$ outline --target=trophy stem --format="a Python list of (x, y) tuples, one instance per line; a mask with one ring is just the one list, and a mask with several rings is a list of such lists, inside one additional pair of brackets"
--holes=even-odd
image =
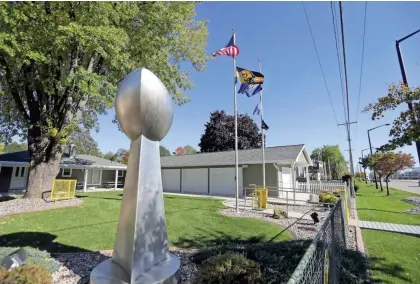
[(167, 235), (160, 163), (159, 142), (150, 140), (142, 135), (136, 140), (132, 141), (130, 148), (130, 153), (118, 226), (112, 259), (106, 261), (97, 266), (91, 273), (91, 283), (128, 283), (155, 284), (159, 283), (172, 284), (179, 283), (179, 271), (180, 263), (177, 257), (169, 253)]

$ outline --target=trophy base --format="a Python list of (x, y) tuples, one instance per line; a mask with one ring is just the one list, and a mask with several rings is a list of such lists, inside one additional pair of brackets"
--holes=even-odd
[(169, 258), (157, 264), (141, 275), (137, 279), (130, 281), (129, 276), (122, 268), (112, 261), (112, 258), (105, 261), (96, 266), (92, 271), (90, 277), (90, 284), (166, 284), (176, 284), (180, 283), (180, 260), (176, 255), (170, 254)]

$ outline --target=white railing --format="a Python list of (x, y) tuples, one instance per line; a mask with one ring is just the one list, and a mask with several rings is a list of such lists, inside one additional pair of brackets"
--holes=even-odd
[(306, 191), (306, 192), (310, 193), (317, 194), (321, 191), (343, 190), (344, 190), (346, 186), (346, 182), (336, 181), (317, 181), (301, 182), (296, 181), (296, 185), (297, 189)]

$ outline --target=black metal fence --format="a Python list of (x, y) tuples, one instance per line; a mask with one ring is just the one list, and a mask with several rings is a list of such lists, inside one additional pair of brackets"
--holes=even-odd
[(342, 196), (328, 215), (319, 231), (289, 280), (287, 284), (309, 283), (307, 284), (327, 283), (334, 284), (339, 282), (340, 272), (342, 257), (342, 252), (347, 248), (347, 232), (346, 199), (343, 194)]

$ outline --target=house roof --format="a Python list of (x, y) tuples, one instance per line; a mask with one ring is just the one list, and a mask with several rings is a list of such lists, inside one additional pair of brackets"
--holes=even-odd
[[(215, 166), (226, 166), (235, 164), (235, 151), (222, 151), (224, 152), (201, 153), (191, 155), (173, 156), (161, 157), (161, 168), (182, 167)], [(311, 160), (304, 144), (294, 145), (270, 147), (265, 147), (265, 155), (266, 163), (273, 163), (289, 165), (295, 162), (297, 166), (306, 166), (312, 164)], [(262, 163), (262, 149), (252, 149), (248, 150), (238, 150), (239, 163), (240, 165), (249, 164), (257, 164)]]
[[(61, 163), (60, 161), (60, 166), (64, 167), (75, 168), (99, 168), (122, 169), (126, 169), (126, 165), (117, 162), (113, 162), (109, 160), (89, 155), (83, 155), (77, 154), (71, 158), (65, 153), (63, 153)], [(22, 151), (18, 152), (10, 153), (0, 155), (0, 165), (20, 165), (29, 164), (29, 155), (28, 151)]]

